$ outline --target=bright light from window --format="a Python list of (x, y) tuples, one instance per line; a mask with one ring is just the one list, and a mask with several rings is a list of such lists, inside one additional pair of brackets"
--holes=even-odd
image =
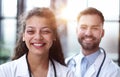
[[(119, 10), (119, 5), (120, 1), (119, 3), (120, 0), (113, 0), (115, 1), (111, 0), (97, 0), (91, 1), (93, 0), (88, 0), (88, 6), (97, 8), (98, 9), (101, 11), (102, 11), (103, 15), (104, 15), (106, 20), (118, 20), (119, 18), (119, 11), (118, 8)], [(106, 6), (106, 7), (105, 8), (105, 6)]]
[(38, 7), (50, 7), (50, 0), (26, 0), (27, 7), (26, 10), (31, 10), (31, 8)]
[(60, 18), (63, 18), (69, 21), (71, 21), (72, 19), (72, 21), (75, 20), (76, 20), (77, 16), (80, 11), (86, 7), (86, 0), (68, 0), (66, 8), (63, 9), (60, 16), (62, 17)]
[(17, 0), (2, 0), (2, 16), (7, 17), (16, 17), (17, 11)]
[(15, 44), (16, 36), (16, 20), (14, 19), (4, 19), (6, 20), (2, 20), (2, 25), (4, 26), (2, 26), (4, 38), (5, 43), (7, 44), (11, 44), (11, 45)]

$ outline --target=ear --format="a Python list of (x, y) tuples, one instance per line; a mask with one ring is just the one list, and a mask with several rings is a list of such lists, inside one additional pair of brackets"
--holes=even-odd
[(101, 37), (105, 36), (104, 35), (104, 30), (103, 28)]
[(78, 32), (78, 25), (76, 28), (76, 35)]
[(56, 41), (56, 38), (53, 38), (53, 41)]
[(24, 34), (23, 35), (22, 40), (25, 41)]

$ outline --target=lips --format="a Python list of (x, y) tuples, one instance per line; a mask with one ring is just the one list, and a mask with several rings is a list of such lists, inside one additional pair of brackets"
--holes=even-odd
[(43, 44), (32, 44), (35, 46), (43, 46)]
[(94, 38), (87, 37), (83, 39), (83, 42), (86, 43), (92, 43), (94, 39)]
[(32, 43), (33, 46), (37, 48), (39, 48), (45, 46), (46, 43)]
[(86, 38), (83, 40), (88, 41), (92, 41), (94, 39), (90, 38)]

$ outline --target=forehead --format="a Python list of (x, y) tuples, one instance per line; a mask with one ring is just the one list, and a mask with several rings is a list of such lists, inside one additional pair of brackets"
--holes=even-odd
[(102, 21), (99, 16), (95, 14), (91, 15), (87, 14), (89, 15), (85, 15), (81, 16), (78, 22), (79, 24), (83, 24), (96, 25), (102, 24)]
[(36, 28), (43, 27), (50, 27), (50, 25), (48, 19), (47, 19), (43, 17), (32, 16), (31, 18), (30, 16), (30, 18), (26, 20), (26, 27), (38, 27)]
[(48, 19), (44, 17), (33, 16), (31, 17), (30, 18), (26, 20), (26, 24), (37, 23), (42, 23), (47, 24), (48, 23)]

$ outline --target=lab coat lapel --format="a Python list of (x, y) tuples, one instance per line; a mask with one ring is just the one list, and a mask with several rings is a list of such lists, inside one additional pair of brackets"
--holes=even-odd
[[(104, 55), (101, 51), (101, 53), (97, 58), (95, 61), (89, 68), (85, 74), (85, 77), (89, 77), (87, 76), (91, 77), (95, 77), (98, 71), (101, 64), (103, 60)], [(96, 73), (96, 74), (95, 75), (95, 73)]]
[(29, 77), (28, 67), (27, 64), (26, 59), (26, 55), (22, 56), (24, 57), (21, 57), (17, 63), (16, 73), (16, 77)]
[(81, 76), (81, 66), (80, 68), (81, 64), (81, 61), (84, 56), (81, 51), (80, 54), (75, 57), (74, 59), (76, 63), (75, 72), (76, 72), (76, 76), (82, 77)]
[(53, 66), (50, 60), (49, 61), (49, 67), (47, 77), (54, 77), (54, 71)]
[[(23, 55), (25, 56), (21, 57), (17, 63), (19, 64), (17, 64), (16, 73), (16, 77), (29, 77), (29, 73), (26, 59), (26, 55)], [(50, 60), (49, 61), (49, 67), (47, 77), (54, 77), (54, 73), (53, 70), (54, 72), (53, 66)]]
[(95, 67), (96, 66), (92, 65), (85, 74), (85, 77), (89, 77), (87, 76), (92, 77), (94, 77), (92, 75), (94, 74), (96, 70), (95, 71)]

